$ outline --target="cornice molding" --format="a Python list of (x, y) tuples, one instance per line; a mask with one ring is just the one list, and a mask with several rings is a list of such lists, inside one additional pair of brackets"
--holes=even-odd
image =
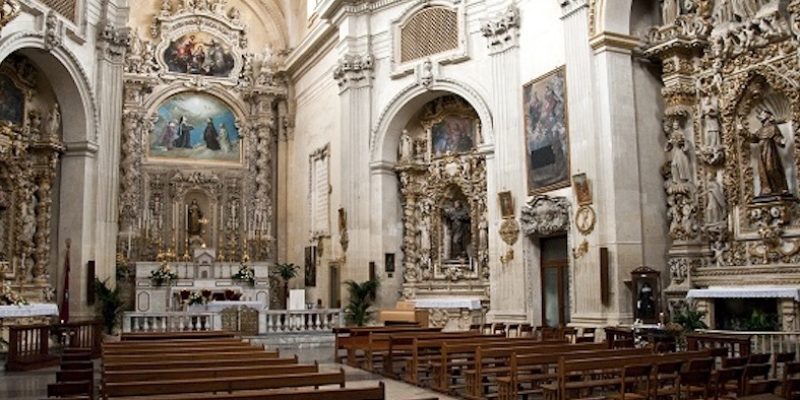
[(627, 54), (631, 54), (632, 50), (641, 45), (640, 39), (633, 36), (606, 31), (595, 35), (590, 38), (590, 44), (595, 53), (599, 53), (607, 51), (617, 52)]

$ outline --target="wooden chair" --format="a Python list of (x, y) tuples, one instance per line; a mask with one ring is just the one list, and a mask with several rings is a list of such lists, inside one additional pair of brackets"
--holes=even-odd
[(742, 378), (742, 392), (744, 396), (767, 393), (771, 393), (778, 384), (777, 380), (771, 379), (769, 375), (771, 366), (770, 364), (749, 364), (744, 367), (744, 372)]
[(757, 354), (750, 354), (748, 357), (748, 364), (765, 364), (770, 362), (771, 354), (767, 353), (761, 353)]
[(534, 335), (534, 329), (532, 325), (526, 323), (520, 325), (520, 336), (525, 337), (533, 337)]
[(636, 400), (643, 400), (648, 398), (651, 391), (651, 372), (654, 367), (650, 364), (642, 364), (638, 365), (633, 365), (625, 366), (622, 370), (619, 393), (608, 396), (612, 399), (625, 400), (631, 399)]
[(520, 324), (508, 324), (506, 327), (506, 335), (509, 337), (519, 337), (520, 335), (519, 330)]
[(748, 364), (748, 357), (731, 357), (727, 358), (723, 358), (721, 364), (723, 368), (728, 368), (743, 367)]
[(701, 399), (705, 400), (709, 398), (711, 375), (711, 368), (707, 369), (689, 369), (680, 373), (678, 393), (681, 400)]
[(654, 366), (653, 377), (653, 381), (650, 387), (653, 389), (652, 398), (656, 399), (666, 397), (671, 397), (676, 396), (679, 385), (680, 372), (684, 363), (681, 361), (670, 361), (666, 362), (660, 362)]
[(717, 400), (721, 398), (726, 399), (735, 399), (742, 395), (742, 378), (744, 371), (744, 367), (732, 367), (730, 368), (723, 368), (716, 371), (714, 382), (714, 399)]
[(497, 323), (493, 326), (491, 334), (501, 334), (506, 335), (507, 333), (506, 327), (504, 323)]
[(792, 388), (791, 385), (796, 384), (790, 381), (796, 380), (800, 381), (799, 377), (796, 375), (800, 374), (800, 362), (794, 361), (784, 363), (783, 367), (782, 380), (783, 383), (782, 394), (785, 399), (791, 399), (793, 396)]
[(800, 399), (800, 378), (791, 378), (783, 382), (783, 387), (782, 391), (783, 391), (782, 397), (787, 400)]

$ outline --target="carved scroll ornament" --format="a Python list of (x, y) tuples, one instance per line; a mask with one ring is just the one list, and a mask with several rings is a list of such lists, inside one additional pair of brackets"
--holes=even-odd
[(532, 236), (546, 236), (561, 232), (566, 232), (569, 228), (569, 211), (570, 205), (566, 198), (560, 197), (553, 197), (541, 195), (533, 197), (521, 210), (521, 223), (522, 231), (525, 235)]

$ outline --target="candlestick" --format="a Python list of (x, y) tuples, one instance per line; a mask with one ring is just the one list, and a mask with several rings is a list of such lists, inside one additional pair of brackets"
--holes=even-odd
[(132, 230), (130, 226), (129, 227), (128, 233), (127, 248), (127, 255), (126, 257), (129, 261), (130, 259), (131, 251), (132, 243), (131, 245), (132, 237)]

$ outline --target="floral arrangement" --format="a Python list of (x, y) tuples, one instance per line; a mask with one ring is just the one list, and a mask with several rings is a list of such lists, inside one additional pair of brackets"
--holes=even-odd
[(245, 264), (241, 264), (239, 271), (232, 275), (232, 279), (240, 281), (247, 281), (251, 285), (255, 285), (255, 274), (254, 270)]
[(206, 303), (207, 299), (207, 298), (203, 297), (201, 293), (199, 292), (191, 292), (188, 298), (188, 305), (202, 305)]
[(2, 290), (0, 290), (0, 305), (14, 305), (19, 306), (28, 305), (28, 301), (16, 292), (12, 290), (8, 281), (4, 281), (2, 285)]
[(177, 279), (177, 273), (173, 272), (170, 267), (168, 263), (165, 262), (156, 270), (151, 271), (150, 278), (151, 282), (156, 286), (160, 286), (165, 283), (168, 284), (172, 281)]

